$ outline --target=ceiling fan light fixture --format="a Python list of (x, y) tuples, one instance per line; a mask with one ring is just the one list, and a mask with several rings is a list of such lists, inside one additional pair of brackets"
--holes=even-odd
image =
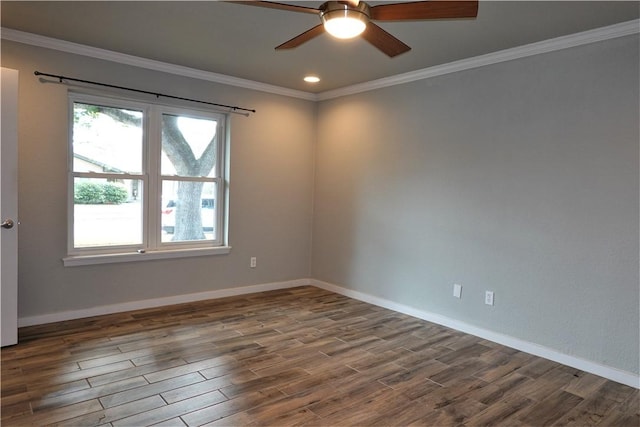
[[(342, 39), (348, 39), (353, 38), (361, 34), (366, 29), (366, 22), (365, 22), (357, 17), (347, 16), (327, 17), (323, 16), (325, 30), (334, 37)], [(364, 16), (361, 13), (357, 15)]]
[(334, 37), (342, 39), (348, 39), (353, 38), (359, 35), (364, 31), (369, 20), (369, 9), (366, 3), (362, 2), (356, 7), (335, 1), (328, 1), (321, 8), (321, 17), (325, 30)]

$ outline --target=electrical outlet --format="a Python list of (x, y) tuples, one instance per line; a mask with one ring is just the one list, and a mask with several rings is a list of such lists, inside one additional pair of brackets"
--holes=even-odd
[(256, 268), (257, 266), (257, 258), (255, 257), (251, 257), (250, 260), (250, 268)]
[(462, 286), (458, 284), (454, 284), (453, 287), (453, 296), (457, 298), (461, 298), (461, 296)]
[(485, 304), (488, 305), (493, 306), (494, 304), (494, 292), (492, 291), (486, 291), (485, 294)]

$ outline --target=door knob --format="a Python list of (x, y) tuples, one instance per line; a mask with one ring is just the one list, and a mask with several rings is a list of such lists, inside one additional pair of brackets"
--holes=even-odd
[(5, 219), (0, 225), (2, 228), (9, 229), (13, 228), (14, 224), (14, 221), (11, 219)]

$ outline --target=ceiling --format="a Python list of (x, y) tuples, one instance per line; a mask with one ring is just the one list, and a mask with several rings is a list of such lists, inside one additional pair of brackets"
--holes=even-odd
[[(274, 47), (319, 23), (319, 18), (313, 15), (216, 1), (74, 1), (69, 2), (1, 1), (1, 26), (13, 29), (168, 63), (312, 93), (318, 93), (502, 50), (557, 37), (637, 19), (640, 14), (640, 1), (480, 1), (476, 19), (391, 22), (376, 22), (383, 28), (412, 47), (411, 51), (391, 59), (363, 40), (340, 41), (324, 34), (293, 50), (275, 52)], [(317, 74), (322, 80), (314, 85), (301, 80), (305, 74)], [(287, 2), (317, 8), (322, 1), (298, 2)], [(393, 1), (370, 1), (369, 5), (384, 4)]]

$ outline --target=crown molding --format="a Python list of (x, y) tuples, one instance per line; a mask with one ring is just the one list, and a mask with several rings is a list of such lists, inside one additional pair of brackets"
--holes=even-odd
[(640, 33), (640, 20), (636, 19), (618, 24), (534, 43), (448, 63), (393, 76), (379, 79), (334, 90), (326, 91), (318, 94), (317, 99), (321, 101), (378, 89), (443, 75), (522, 58), (569, 48), (625, 36)]
[(547, 40), (435, 66), (315, 94), (221, 74), (196, 69), (93, 47), (11, 29), (1, 28), (0, 35), (2, 39), (99, 59), (207, 81), (311, 101), (321, 101), (397, 85), (522, 58), (630, 35), (640, 33), (640, 20), (636, 19), (618, 24)]
[(2, 39), (16, 42), (70, 53), (147, 69), (233, 86), (306, 100), (317, 101), (317, 96), (311, 93), (282, 87), (235, 77), (144, 58), (104, 49), (94, 47), (7, 28), (0, 28), (0, 35)]

